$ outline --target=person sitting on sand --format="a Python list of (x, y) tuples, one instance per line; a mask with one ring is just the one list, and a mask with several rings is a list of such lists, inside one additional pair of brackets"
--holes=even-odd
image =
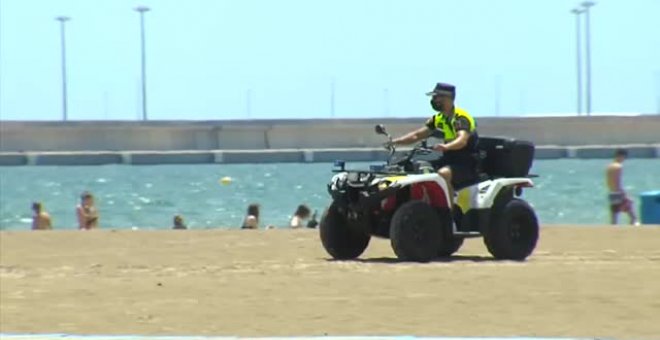
[(307, 224), (307, 228), (308, 228), (312, 229), (317, 227), (319, 223), (317, 219), (317, 210), (315, 210)]
[(608, 200), (609, 198), (610, 208), (611, 224), (617, 224), (618, 216), (619, 212), (626, 212), (628, 215), (630, 220), (630, 224), (634, 225), (638, 225), (637, 218), (635, 214), (632, 200), (627, 195), (622, 186), (622, 181), (623, 163), (627, 156), (627, 151), (624, 149), (617, 149), (615, 153), (615, 160), (607, 166), (606, 175), (607, 184), (609, 191)]
[(303, 228), (305, 226), (304, 222), (309, 218), (311, 214), (311, 210), (306, 205), (302, 204), (297, 207), (297, 208), (295, 212), (290, 221), (290, 227), (295, 229), (299, 228)]
[(178, 230), (183, 230), (187, 229), (187, 226), (186, 226), (182, 216), (180, 215), (175, 215), (173, 219), (173, 229)]
[(32, 205), (32, 209), (34, 213), (32, 223), (32, 230), (51, 230), (52, 228), (51, 216), (47, 213), (40, 202), (34, 202)]
[(89, 192), (86, 191), (81, 194), (81, 203), (76, 207), (78, 221), (80, 230), (88, 230), (98, 228), (99, 215), (95, 204), (93, 195)]
[(241, 229), (258, 229), (259, 227), (259, 212), (260, 208), (258, 204), (253, 203), (248, 206), (247, 210), (247, 214), (245, 218), (241, 227)]

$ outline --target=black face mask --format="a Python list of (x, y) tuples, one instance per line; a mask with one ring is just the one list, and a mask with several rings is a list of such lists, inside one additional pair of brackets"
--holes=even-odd
[(434, 101), (432, 98), (430, 102), (432, 108), (436, 111), (440, 112), (441, 110), (442, 112), (442, 106), (440, 102), (438, 101)]

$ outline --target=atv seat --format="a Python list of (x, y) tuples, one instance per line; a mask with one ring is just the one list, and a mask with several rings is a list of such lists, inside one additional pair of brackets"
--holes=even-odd
[(475, 175), (459, 183), (454, 183), (454, 187), (458, 190), (486, 180), (498, 178), (527, 177), (532, 164), (534, 153), (534, 146), (531, 142), (519, 140), (509, 137), (479, 137), (477, 144), (477, 150), (473, 155), (476, 164)]
[(492, 176), (487, 173), (483, 171), (483, 162), (485, 158), (485, 153), (481, 152), (476, 152), (473, 156), (475, 160), (475, 170), (473, 175), (466, 179), (460, 182), (453, 183), (455, 190), (460, 190), (464, 188), (493, 178)]

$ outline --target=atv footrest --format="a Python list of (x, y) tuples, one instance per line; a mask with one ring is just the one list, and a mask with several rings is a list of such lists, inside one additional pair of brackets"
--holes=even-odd
[(479, 232), (471, 231), (466, 232), (462, 231), (455, 231), (454, 234), (456, 236), (467, 237), (465, 238), (472, 237), (479, 237), (483, 235)]

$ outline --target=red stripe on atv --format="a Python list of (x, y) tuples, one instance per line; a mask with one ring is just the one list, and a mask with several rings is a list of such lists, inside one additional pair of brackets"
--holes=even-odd
[[(423, 182), (421, 183), (412, 184), (410, 190), (411, 200), (421, 200), (429, 204), (434, 207), (442, 208), (446, 208), (448, 207), (446, 195), (442, 187), (437, 182)], [(396, 195), (393, 195), (383, 200), (381, 206), (384, 211), (389, 211), (395, 209), (397, 205), (396, 199)]]

